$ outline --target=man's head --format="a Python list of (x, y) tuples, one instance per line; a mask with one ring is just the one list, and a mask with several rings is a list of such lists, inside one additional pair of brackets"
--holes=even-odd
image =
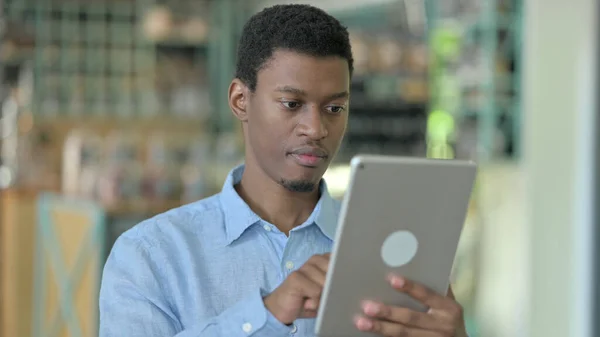
[(236, 117), (242, 122), (246, 146), (246, 166), (253, 166), (289, 190), (299, 192), (313, 191), (339, 148), (347, 124), (350, 83), (353, 67), (353, 59), (347, 30), (337, 20), (321, 10), (307, 5), (280, 5), (268, 8), (253, 16), (244, 27), (239, 44), (236, 74), (229, 91), (229, 104)]

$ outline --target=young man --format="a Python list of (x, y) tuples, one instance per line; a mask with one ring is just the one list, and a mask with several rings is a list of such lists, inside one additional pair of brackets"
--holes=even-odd
[[(304, 5), (287, 5), (268, 8), (252, 17), (244, 28), (239, 46), (236, 76), (229, 88), (229, 105), (235, 116), (242, 122), (245, 141), (245, 165), (232, 169), (220, 194), (170, 211), (143, 222), (121, 236), (116, 243), (105, 266), (100, 299), (100, 336), (159, 337), (314, 336), (314, 321), (327, 269), (340, 204), (331, 198), (322, 177), (342, 141), (347, 124), (350, 81), (354, 66), (347, 31), (337, 20), (317, 8)], [(437, 295), (421, 286), (399, 277), (392, 277), (389, 285), (411, 295), (431, 308), (427, 314), (365, 301), (362, 315), (355, 317), (356, 329), (374, 332), (379, 335), (424, 337), (464, 335), (461, 308), (452, 298)]]

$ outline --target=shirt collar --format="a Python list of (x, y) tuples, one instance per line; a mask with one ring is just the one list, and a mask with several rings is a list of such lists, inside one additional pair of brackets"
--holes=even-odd
[[(223, 186), (220, 196), (220, 201), (224, 216), (227, 244), (230, 244), (241, 236), (247, 228), (261, 221), (260, 217), (252, 211), (245, 201), (238, 194), (234, 186), (240, 182), (244, 171), (245, 166), (241, 165), (231, 170)], [(314, 222), (329, 239), (333, 240), (337, 225), (338, 216), (335, 201), (330, 195), (325, 181), (321, 180), (319, 187), (321, 196), (313, 212), (305, 223), (310, 225)]]

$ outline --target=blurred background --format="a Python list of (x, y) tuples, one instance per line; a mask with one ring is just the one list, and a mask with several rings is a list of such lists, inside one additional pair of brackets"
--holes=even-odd
[[(350, 29), (355, 65), (348, 132), (341, 151), (325, 176), (335, 197), (343, 197), (347, 184), (349, 159), (358, 152), (439, 158), (470, 158), (481, 165), (452, 276), (455, 292), (464, 307), (470, 336), (500, 337), (529, 336), (599, 336), (593, 325), (599, 315), (594, 237), (597, 184), (593, 140), (597, 136), (596, 77), (597, 6), (593, 0), (320, 0), (295, 2), (313, 4), (330, 12)], [(261, 0), (3, 0), (0, 13), (0, 337), (97, 336), (97, 298), (101, 269), (116, 237), (140, 221), (164, 211), (218, 192), (228, 171), (243, 159), (241, 131), (228, 108), (226, 94), (234, 70), (236, 43), (245, 20), (265, 6), (295, 1)]]

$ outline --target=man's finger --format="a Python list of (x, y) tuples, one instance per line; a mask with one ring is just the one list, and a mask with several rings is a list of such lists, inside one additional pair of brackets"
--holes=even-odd
[(354, 321), (356, 328), (361, 331), (368, 332), (372, 332), (378, 335), (385, 336), (395, 336), (418, 337), (439, 337), (440, 335), (438, 332), (425, 330), (406, 326), (398, 323), (394, 323), (375, 319), (371, 319), (363, 316), (357, 316)]
[(330, 257), (329, 253), (324, 255), (315, 255), (310, 258), (307, 262), (306, 264), (309, 265), (314, 265), (316, 266), (325, 273), (328, 271), (329, 265)]
[(399, 323), (409, 327), (419, 328), (438, 331), (446, 333), (453, 331), (453, 322), (450, 320), (437, 319), (431, 315), (419, 312), (406, 308), (390, 306), (380, 303), (372, 301), (365, 301), (362, 305), (363, 312), (368, 317), (395, 323)]
[(437, 309), (452, 309), (452, 305), (454, 301), (444, 296), (437, 293), (425, 286), (402, 277), (395, 275), (390, 275), (389, 280), (390, 284), (397, 290), (407, 294), (421, 303), (430, 308)]
[(307, 311), (318, 311), (319, 306), (320, 302), (320, 298), (310, 298), (312, 299), (308, 299), (305, 301), (303, 309)]
[(324, 271), (314, 264), (304, 264), (299, 271), (316, 283), (323, 287), (326, 279), (326, 275), (325, 271)]
[(313, 298), (317, 298), (321, 296), (322, 286), (317, 283), (310, 278), (299, 270), (289, 275), (287, 279), (290, 279), (290, 285), (298, 292), (303, 296)]

